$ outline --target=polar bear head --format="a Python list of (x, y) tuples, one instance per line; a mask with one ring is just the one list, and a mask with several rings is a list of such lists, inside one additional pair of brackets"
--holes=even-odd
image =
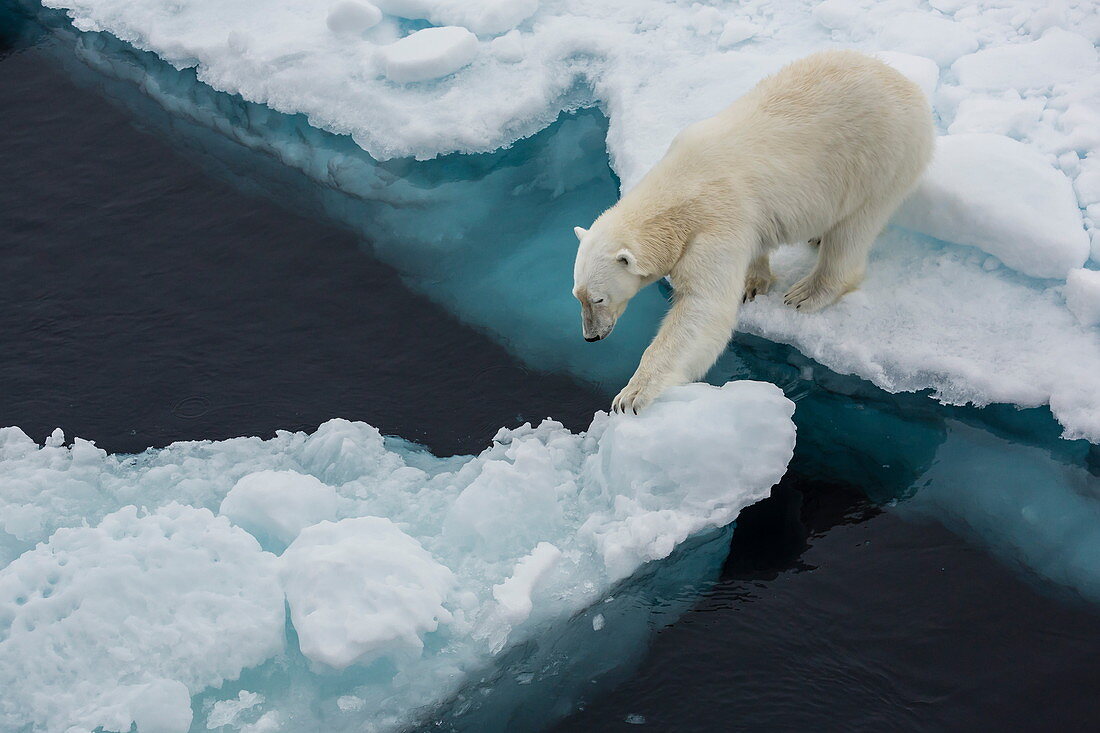
[(575, 226), (574, 231), (580, 242), (574, 269), (574, 283), (573, 294), (582, 306), (582, 334), (586, 341), (593, 342), (608, 337), (630, 300), (641, 288), (656, 279), (639, 260), (629, 245), (613, 235), (597, 220), (590, 230)]

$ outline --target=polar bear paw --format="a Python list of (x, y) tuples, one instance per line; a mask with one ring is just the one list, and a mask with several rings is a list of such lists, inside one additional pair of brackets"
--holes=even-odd
[(612, 411), (616, 413), (630, 413), (637, 414), (651, 403), (668, 386), (665, 382), (653, 379), (639, 378), (636, 374), (615, 398), (612, 403)]
[(810, 274), (794, 284), (784, 296), (784, 304), (805, 312), (814, 312), (831, 304), (840, 298), (844, 293), (846, 289), (827, 286), (820, 277)]
[(775, 278), (769, 274), (750, 273), (746, 279), (742, 302), (749, 302), (755, 299), (756, 295), (764, 295), (768, 293), (775, 280)]

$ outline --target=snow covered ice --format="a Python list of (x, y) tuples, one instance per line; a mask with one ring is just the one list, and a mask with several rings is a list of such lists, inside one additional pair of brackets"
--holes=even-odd
[[(237, 679), (247, 667), (298, 690), (293, 696), (263, 696), (246, 687), (213, 693), (210, 724), (243, 716), (288, 725), (284, 730), (396, 729), (444, 703), (499, 654), (597, 602), (650, 561), (666, 559), (691, 538), (731, 523), (742, 508), (766, 496), (785, 471), (794, 447), (793, 404), (772, 384), (743, 381), (675, 388), (640, 419), (598, 413), (587, 432), (574, 435), (553, 421), (500, 432), (479, 456), (439, 459), (402, 441), (386, 441), (369, 425), (333, 419), (311, 435), (283, 432), (269, 441), (252, 438), (176, 444), (136, 456), (111, 456), (83, 441), (38, 446), (16, 428), (0, 431), (0, 542), (10, 562), (0, 572), (0, 726), (6, 730), (117, 730), (186, 731), (192, 724), (192, 697)], [(294, 635), (285, 641), (284, 598)], [(314, 514), (302, 511), (304, 498), (317, 500)]]
[(957, 134), (940, 138), (930, 172), (895, 221), (905, 227), (941, 239), (977, 247), (1018, 272), (1038, 278), (1065, 279), (1070, 270), (1082, 267), (1089, 258), (1089, 242), (1070, 180), (1030, 147), (1000, 134)]
[(418, 82), (446, 76), (471, 63), (478, 53), (477, 37), (465, 28), (450, 26), (423, 29), (401, 39), (386, 47), (383, 52), (386, 76), (397, 83)]

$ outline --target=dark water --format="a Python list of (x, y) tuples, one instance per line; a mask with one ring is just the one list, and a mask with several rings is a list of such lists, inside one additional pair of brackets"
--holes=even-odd
[(76, 87), (33, 47), (16, 52), (9, 24), (9, 48), (0, 62), (0, 305), (0, 424), (18, 425), (39, 441), (57, 425), (112, 452), (130, 452), (179, 440), (272, 434), (275, 429), (311, 429), (333, 415), (370, 422), (383, 432), (422, 442), (441, 454), (479, 451), (498, 428), (552, 415), (575, 428), (583, 428), (605, 400), (563, 377), (532, 377), (499, 346), (458, 323), (444, 311), (409, 293), (392, 270), (363, 256), (354, 236), (323, 222), (304, 219), (261, 199), (245, 197), (183, 156), (172, 145), (142, 133), (94, 92)]
[[(92, 89), (79, 87), (32, 43), (35, 30), (0, 12), (0, 425), (19, 425), (39, 441), (57, 425), (117, 453), (188, 439), (272, 434), (276, 429), (309, 429), (334, 415), (362, 420), (445, 453), (477, 451), (499, 427), (552, 415), (576, 430), (607, 398), (569, 379), (528, 372), (503, 349), (405, 288), (395, 273), (366, 256), (355, 237), (323, 220), (292, 213), (298, 209), (245, 194), (207, 172), (180, 147), (151, 133)], [(1093, 608), (1029, 581), (937, 524), (908, 520), (867, 500), (874, 488), (811, 472), (797, 464), (770, 499), (742, 513), (721, 582), (678, 622), (661, 632), (634, 678), (558, 725), (561, 731), (649, 730), (1090, 730), (1100, 723), (1100, 615)]]

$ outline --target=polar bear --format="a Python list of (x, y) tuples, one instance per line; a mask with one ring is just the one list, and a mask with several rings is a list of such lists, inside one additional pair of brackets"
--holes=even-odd
[(852, 51), (824, 51), (795, 62), (769, 77), (717, 115), (688, 126), (676, 136), (665, 155), (634, 188), (586, 229), (574, 228), (580, 242), (574, 269), (574, 296), (581, 302), (583, 338), (592, 342), (608, 336), (631, 298), (642, 288), (668, 275), (674, 288), (674, 302), (629, 383), (613, 401), (613, 410), (639, 412), (667, 387), (703, 377), (732, 336), (740, 302), (768, 292), (773, 281), (768, 254), (777, 244), (810, 240), (819, 245), (816, 266), (787, 292), (783, 302), (803, 311), (816, 311), (860, 285), (873, 241), (899, 203), (914, 186), (930, 160), (935, 140), (931, 109), (920, 87), (880, 60)]

